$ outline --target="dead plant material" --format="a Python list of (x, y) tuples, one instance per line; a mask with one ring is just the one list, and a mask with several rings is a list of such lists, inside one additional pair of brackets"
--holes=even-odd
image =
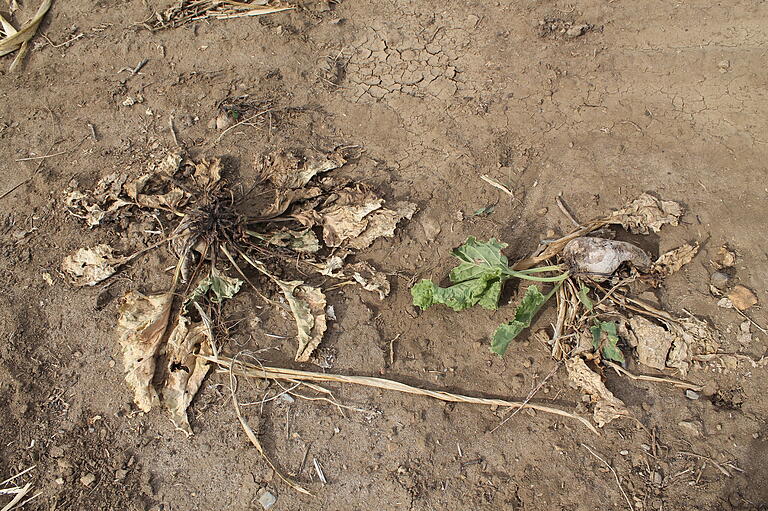
[(593, 415), (595, 421), (600, 428), (617, 418), (630, 415), (623, 401), (617, 398), (607, 388), (598, 375), (589, 368), (581, 357), (576, 356), (565, 360), (568, 376), (572, 384), (590, 395), (594, 404)]
[(279, 1), (273, 1), (263, 2), (258, 0), (250, 1), (210, 0), (179, 0), (175, 5), (161, 13), (157, 13), (144, 24), (152, 31), (178, 27), (188, 23), (211, 19), (227, 19), (256, 16), (276, 13), (291, 10), (296, 7)]
[[(315, 273), (319, 282), (325, 275), (355, 283), (383, 298), (390, 290), (386, 276), (365, 262), (346, 264), (344, 259), (379, 238), (392, 236), (398, 223), (415, 212), (415, 204), (396, 201), (393, 206), (364, 185), (327, 174), (350, 160), (347, 148), (326, 152), (296, 149), (271, 153), (255, 160), (260, 179), (247, 191), (224, 180), (221, 160), (214, 158), (191, 159), (174, 150), (138, 173), (115, 173), (101, 179), (91, 191), (70, 190), (66, 201), (69, 211), (93, 228), (125, 216), (147, 215), (157, 220), (156, 210), (170, 213), (179, 220), (164, 239), (127, 257), (118, 256), (108, 244), (80, 250), (65, 260), (63, 266), (76, 286), (93, 285), (113, 275), (122, 264), (168, 241), (177, 262), (172, 291), (179, 281), (187, 286), (175, 307), (170, 293), (146, 296), (135, 292), (128, 293), (117, 325), (125, 360), (126, 378), (140, 410), (148, 411), (161, 400), (178, 429), (192, 435), (186, 412), (210, 368), (199, 355), (216, 355), (215, 330), (224, 328), (219, 317), (221, 304), (235, 295), (245, 281), (269, 305), (278, 305), (266, 295), (280, 289), (297, 324), (297, 362), (309, 362), (327, 329), (327, 299), (321, 287), (305, 282)], [(243, 271), (250, 266), (272, 282), (262, 290)], [(347, 223), (334, 224), (336, 239), (325, 230), (332, 221), (332, 212)], [(160, 352), (168, 355), (168, 364), (156, 364)], [(356, 213), (362, 202), (369, 201), (376, 207), (363, 206), (363, 214)], [(299, 272), (303, 280), (290, 279), (291, 271)], [(243, 280), (227, 276), (235, 271)], [(163, 382), (157, 390), (152, 381)]]
[(2, 32), (5, 37), (0, 40), (0, 57), (18, 50), (19, 52), (9, 68), (12, 73), (20, 66), (28, 49), (29, 42), (35, 35), (40, 24), (52, 5), (52, 0), (43, 0), (35, 15), (17, 31), (13, 25), (0, 15), (0, 25), (2, 25)]
[(391, 380), (376, 377), (354, 376), (314, 372), (256, 365), (223, 356), (218, 357), (202, 356), (206, 360), (215, 363), (227, 371), (231, 371), (237, 375), (246, 377), (277, 380), (349, 383), (382, 389), (429, 397), (443, 401), (451, 402), (515, 408), (526, 408), (570, 418), (579, 421), (594, 433), (598, 434), (597, 430), (584, 418), (556, 408), (530, 403), (489, 398), (482, 398), (466, 396), (442, 391), (434, 391), (415, 387)]
[(25, 498), (32, 488), (32, 483), (28, 482), (23, 485), (15, 481), (37, 467), (34, 465), (1, 482), (0, 483), (0, 495), (8, 495), (12, 496), (10, 501), (3, 505), (1, 511), (13, 511), (21, 508), (26, 504), (43, 493), (39, 492), (25, 499)]
[(168, 327), (172, 307), (173, 293), (166, 293), (147, 296), (133, 290), (127, 294), (121, 307), (117, 325), (118, 337), (123, 350), (124, 365), (128, 386), (134, 391), (134, 403), (143, 411), (148, 412), (158, 401), (158, 395), (152, 383), (155, 373), (156, 357)]
[(699, 243), (690, 244), (689, 243), (661, 255), (653, 264), (652, 271), (658, 274), (663, 278), (667, 277), (680, 270), (685, 265), (691, 262), (698, 252), (699, 248)]

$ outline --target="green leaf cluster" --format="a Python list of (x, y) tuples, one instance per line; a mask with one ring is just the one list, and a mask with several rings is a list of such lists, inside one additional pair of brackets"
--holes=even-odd
[[(508, 245), (493, 238), (486, 242), (480, 242), (474, 237), (469, 237), (464, 244), (453, 251), (453, 255), (459, 260), (459, 264), (450, 271), (449, 278), (452, 285), (443, 289), (430, 280), (423, 279), (413, 286), (411, 290), (414, 305), (419, 307), (423, 310), (435, 304), (442, 304), (456, 311), (460, 311), (476, 305), (491, 310), (497, 310), (503, 284), (512, 277), (541, 282), (561, 282), (569, 275), (559, 266), (547, 266), (518, 271), (510, 268), (508, 260), (500, 251)], [(521, 332), (530, 325), (535, 315), (555, 291), (543, 296), (537, 286), (529, 286), (521, 303), (516, 308), (514, 321), (500, 325), (493, 336), (491, 349), (494, 353), (503, 354), (512, 340)], [(553, 277), (541, 277), (535, 274), (554, 271), (562, 272), (558, 275)]]
[(210, 275), (199, 282), (197, 287), (192, 292), (187, 299), (186, 303), (194, 302), (207, 295), (211, 303), (220, 303), (227, 299), (231, 299), (241, 288), (244, 281), (214, 272)]
[(430, 280), (423, 279), (411, 288), (414, 305), (424, 310), (435, 304), (442, 304), (456, 311), (460, 311), (476, 305), (491, 310), (497, 309), (503, 283), (510, 278), (508, 260), (500, 251), (508, 245), (492, 238), (486, 243), (479, 242), (473, 237), (469, 237), (466, 243), (453, 251), (453, 255), (460, 261), (459, 265), (452, 269), (449, 275), (452, 285), (445, 288), (440, 287)]
[(612, 321), (601, 321), (595, 318), (593, 327), (589, 327), (593, 337), (593, 346), (595, 350), (600, 352), (605, 359), (606, 359), (624, 364), (625, 360), (622, 351), (618, 346), (619, 338), (617, 332), (616, 323)]

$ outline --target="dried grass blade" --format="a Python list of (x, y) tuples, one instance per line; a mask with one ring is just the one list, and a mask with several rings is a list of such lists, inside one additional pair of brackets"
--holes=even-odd
[(490, 398), (482, 398), (467, 396), (441, 391), (434, 391), (415, 387), (391, 380), (373, 377), (340, 375), (254, 365), (224, 357), (204, 357), (202, 357), (242, 376), (266, 379), (312, 381), (348, 383), (430, 397), (436, 399), (449, 402), (520, 408), (527, 408), (577, 420), (583, 424), (592, 432), (599, 435), (594, 426), (586, 419), (560, 409), (529, 403)]
[[(243, 430), (250, 441), (265, 460), (272, 470), (287, 484), (292, 488), (300, 493), (312, 496), (310, 492), (286, 476), (282, 474), (267, 455), (255, 433), (241, 413), (239, 403), (236, 396), (237, 382), (236, 376), (233, 370), (233, 365), (240, 364), (246, 364), (240, 361), (235, 361), (231, 359), (227, 359), (229, 363), (229, 374), (231, 395), (236, 414)], [(216, 362), (218, 358), (205, 356), (201, 358)]]
[(34, 36), (41, 21), (52, 5), (52, 0), (43, 0), (34, 17), (19, 30), (0, 41), (0, 55), (13, 51), (21, 47), (23, 43), (27, 42)]

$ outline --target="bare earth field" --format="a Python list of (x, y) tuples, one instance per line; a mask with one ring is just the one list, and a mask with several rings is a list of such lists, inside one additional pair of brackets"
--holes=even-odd
[[(272, 460), (315, 493), (312, 497), (296, 493), (275, 475), (244, 435), (233, 410), (226, 375), (210, 374), (190, 409), (193, 437), (178, 433), (162, 411), (139, 412), (125, 383), (115, 325), (122, 296), (128, 291), (162, 292), (175, 260), (164, 246), (133, 262), (106, 283), (76, 290), (60, 271), (62, 259), (76, 249), (104, 242), (125, 253), (161, 240), (157, 222), (116, 221), (89, 230), (63, 203), (66, 190), (91, 187), (109, 172), (137, 172), (179, 143), (193, 156), (222, 157), (227, 179), (254, 181), (254, 159), (272, 150), (360, 145), (363, 153), (339, 170), (389, 199), (415, 202), (419, 211), (390, 239), (381, 239), (356, 256), (387, 272), (393, 290), (386, 299), (349, 285), (327, 292), (336, 315), (319, 349), (333, 372), (384, 377), (436, 390), (521, 400), (557, 365), (547, 349), (525, 333), (502, 358), (488, 351), (488, 336), (513, 308), (456, 312), (440, 306), (421, 312), (411, 305), (410, 285), (418, 278), (443, 279), (453, 264), (450, 251), (469, 236), (502, 238), (511, 261), (527, 256), (543, 238), (565, 234), (573, 228), (554, 200), (560, 193), (580, 221), (600, 216), (645, 192), (684, 204), (682, 222), (644, 240), (654, 256), (691, 240), (702, 243), (701, 253), (655, 292), (660, 307), (681, 316), (689, 312), (712, 323), (726, 339), (721, 350), (759, 360), (768, 350), (768, 336), (752, 325), (750, 343), (737, 339), (744, 318), (710, 295), (711, 260), (725, 243), (737, 253), (734, 280), (755, 291), (760, 303), (746, 312), (759, 325), (766, 327), (768, 162), (768, 3), (751, 1), (436, 1), (300, 0), (296, 10), (251, 18), (210, 20), (153, 32), (140, 24), (169, 5), (158, 0), (55, 1), (18, 72), (6, 72), (14, 56), (0, 58), (0, 194), (30, 179), (0, 200), (0, 481), (36, 464), (21, 480), (40, 494), (22, 510), (253, 510), (265, 489), (277, 497), (273, 510), (603, 510), (768, 510), (768, 367), (743, 362), (727, 367), (705, 364), (692, 369), (686, 378), (705, 386), (698, 400), (671, 386), (631, 380), (606, 372), (606, 384), (637, 419), (615, 420), (595, 435), (576, 421), (524, 410), (495, 431), (504, 411), (352, 386), (330, 385), (340, 402), (377, 413), (340, 412), (326, 402), (275, 400), (246, 412)], [(226, 350), (276, 348), (288, 365), (295, 350), (295, 323), (245, 289), (226, 305), (231, 318), (247, 318), (234, 326)], [(561, 367), (532, 401), (591, 416)], [(273, 113), (225, 132), (215, 125), (222, 104), (236, 98)], [(38, 4), (25, 0), (12, 19), (16, 23), (30, 19)], [(480, 179), (483, 174), (510, 186), (514, 199)], [(240, 399), (258, 401), (264, 389), (248, 383)], [(538, 317), (534, 330), (554, 322), (553, 306)], [(504, 301), (520, 299), (519, 289), (510, 284)], [(630, 356), (629, 369), (650, 374)], [(320, 465), (328, 483), (319, 482), (313, 460)], [(146, 59), (137, 75), (127, 71)], [(491, 215), (472, 214), (493, 205)]]

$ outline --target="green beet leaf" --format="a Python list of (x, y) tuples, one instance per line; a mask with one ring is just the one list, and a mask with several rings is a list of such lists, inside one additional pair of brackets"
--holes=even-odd
[(593, 345), (595, 350), (599, 350), (604, 358), (621, 363), (625, 362), (623, 354), (621, 350), (618, 346), (619, 339), (615, 323), (610, 321), (600, 321), (596, 319), (595, 325), (590, 328), (593, 338)]
[(453, 255), (462, 262), (450, 272), (449, 278), (454, 285), (444, 288), (440, 287), (430, 280), (422, 280), (412, 287), (411, 292), (414, 305), (425, 309), (435, 304), (442, 304), (456, 311), (460, 311), (476, 305), (491, 310), (497, 310), (503, 284), (509, 277), (508, 259), (500, 251), (508, 245), (492, 239), (487, 242), (478, 242), (475, 237), (469, 237), (463, 245), (453, 251)]
[(505, 353), (511, 341), (525, 329), (529, 327), (535, 315), (546, 301), (548, 297), (542, 294), (536, 285), (531, 285), (527, 289), (522, 301), (515, 309), (515, 319), (511, 322), (500, 325), (494, 333), (491, 344), (491, 351), (500, 355)]

